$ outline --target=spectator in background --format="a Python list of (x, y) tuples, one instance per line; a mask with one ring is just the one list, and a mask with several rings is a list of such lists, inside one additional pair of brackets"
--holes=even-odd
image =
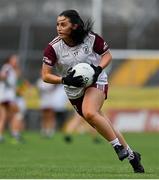
[[(68, 97), (73, 106), (79, 114), (107, 140), (112, 146), (117, 154), (118, 157), (121, 161), (127, 158), (132, 166), (135, 173), (143, 173), (144, 169), (140, 161), (141, 159), (140, 154), (132, 150), (126, 142), (121, 133), (114, 129), (111, 123), (107, 117), (104, 117), (103, 113), (101, 112), (101, 108), (104, 102), (107, 97), (107, 93), (108, 87), (107, 76), (103, 69), (108, 66), (112, 58), (109, 47), (102, 37), (92, 32), (91, 29), (92, 27), (90, 22), (88, 20), (85, 24), (76, 10), (66, 10), (60, 14), (57, 18), (57, 30), (58, 36), (49, 43), (44, 52), (42, 71), (42, 76), (44, 81), (48, 83), (55, 84), (63, 84)], [(95, 72), (93, 81), (92, 85), (85, 89), (82, 76), (73, 77), (75, 71), (71, 71), (70, 68), (81, 62), (85, 62), (91, 65)], [(55, 67), (57, 71), (52, 71), (52, 67)], [(72, 86), (77, 87), (72, 89)]]
[(1, 90), (0, 91), (1, 92), (0, 99), (0, 141), (3, 142), (4, 140), (3, 132), (7, 123), (9, 127), (11, 132), (12, 137), (17, 141), (21, 141), (22, 140), (21, 135), (21, 129), (19, 125), (20, 121), (19, 110), (18, 106), (16, 102), (16, 89), (18, 76), (19, 66), (19, 58), (15, 53), (7, 58), (0, 71), (0, 81), (1, 79), (0, 86)]

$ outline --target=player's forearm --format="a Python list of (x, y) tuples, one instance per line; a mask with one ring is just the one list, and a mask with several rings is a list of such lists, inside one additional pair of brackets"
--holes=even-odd
[(103, 69), (108, 66), (112, 59), (112, 56), (110, 52), (106, 53), (106, 54), (102, 56), (99, 66), (103, 67), (101, 68)]
[(62, 83), (62, 77), (57, 76), (52, 74), (43, 74), (42, 77), (43, 81), (49, 83), (54, 84), (58, 84)]
[(42, 73), (41, 71), (42, 78), (44, 82), (54, 84), (58, 84), (62, 83), (62, 77), (60, 77), (54, 74), (52, 74), (52, 67), (47, 65), (44, 63), (43, 62), (42, 69)]

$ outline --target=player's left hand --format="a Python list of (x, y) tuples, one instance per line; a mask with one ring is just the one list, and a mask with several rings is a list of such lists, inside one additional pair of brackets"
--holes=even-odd
[(102, 67), (100, 66), (95, 66), (92, 64), (91, 63), (91, 67), (94, 69), (95, 73), (93, 76), (93, 83), (92, 84), (96, 83), (97, 80), (99, 75), (102, 71)]

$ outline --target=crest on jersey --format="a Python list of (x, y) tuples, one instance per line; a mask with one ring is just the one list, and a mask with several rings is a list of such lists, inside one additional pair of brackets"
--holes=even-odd
[(87, 45), (86, 44), (83, 48), (84, 53), (87, 54), (89, 53), (89, 49)]

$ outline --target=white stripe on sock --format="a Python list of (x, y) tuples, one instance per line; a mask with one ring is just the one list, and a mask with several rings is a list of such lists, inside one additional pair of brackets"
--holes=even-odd
[(115, 139), (109, 142), (114, 148), (116, 145), (121, 145), (118, 139), (118, 138)]

